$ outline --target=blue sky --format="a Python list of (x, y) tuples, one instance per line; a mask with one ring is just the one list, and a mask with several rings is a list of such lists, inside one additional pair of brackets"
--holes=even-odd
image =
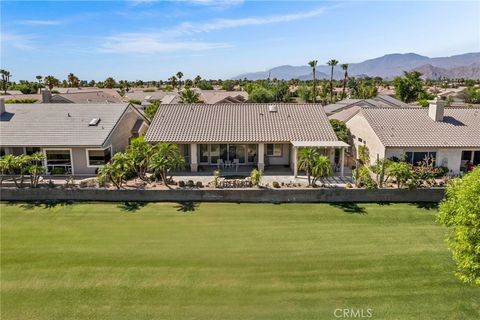
[(118, 79), (164, 80), (181, 70), (190, 79), (198, 74), (205, 78), (228, 78), (244, 72), (258, 71), (285, 64), (304, 65), (311, 59), (318, 59), (320, 64), (334, 58), (342, 62), (357, 62), (391, 53), (413, 52), (432, 57), (480, 51), (480, 2), (408, 1), (346, 1), (262, 1), (222, 0), (162, 1), (145, 0), (131, 1), (29, 1), (5, 1), (1, 0), (1, 67), (10, 71), (15, 82), (21, 79), (33, 80), (36, 75), (52, 75), (64, 79), (71, 71), (82, 79), (104, 80), (108, 75)]

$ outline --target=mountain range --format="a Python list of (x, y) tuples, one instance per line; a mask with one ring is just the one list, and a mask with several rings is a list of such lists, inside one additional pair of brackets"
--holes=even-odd
[[(480, 52), (474, 53), (468, 53), (446, 57), (438, 57), (432, 58), (414, 53), (398, 54), (399, 53), (391, 54), (357, 63), (349, 63), (348, 71), (349, 76), (358, 77), (363, 77), (367, 76), (372, 77), (378, 76), (387, 79), (391, 79), (397, 76), (402, 75), (404, 71), (417, 70), (422, 73), (424, 79), (456, 78), (475, 79), (480, 79)], [(293, 79), (308, 80), (312, 78), (312, 69), (308, 66), (299, 66), (283, 65), (264, 71), (240, 74), (232, 79), (242, 79), (246, 78), (250, 80), (271, 79), (275, 78), (288, 80)], [(317, 79), (328, 79), (330, 74), (330, 67), (327, 65), (317, 65), (316, 72)], [(343, 70), (337, 65), (334, 72), (334, 79), (342, 79), (344, 74)]]

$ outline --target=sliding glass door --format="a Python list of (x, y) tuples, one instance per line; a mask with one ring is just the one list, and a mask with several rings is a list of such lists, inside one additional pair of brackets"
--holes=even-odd
[(199, 144), (198, 149), (198, 158), (200, 164), (207, 164), (216, 165), (220, 158), (224, 163), (228, 161), (233, 163), (235, 159), (238, 159), (239, 164), (254, 164), (257, 160), (257, 144)]

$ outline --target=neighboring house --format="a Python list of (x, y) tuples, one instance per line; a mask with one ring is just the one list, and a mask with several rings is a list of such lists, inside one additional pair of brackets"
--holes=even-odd
[(467, 107), (463, 108), (457, 108), (453, 107), (445, 108), (445, 101), (438, 98), (430, 103), (429, 108), (363, 108), (345, 123), (350, 130), (356, 151), (361, 144), (369, 148), (370, 161), (373, 165), (377, 159), (405, 157), (406, 161), (414, 165), (428, 157), (435, 159), (435, 165), (448, 167), (452, 174), (456, 174), (465, 169), (466, 162), (470, 161), (475, 165), (480, 165), (480, 108)]
[(15, 93), (16, 94), (0, 95), (0, 99), (9, 100), (14, 100), (29, 99), (33, 99), (37, 100), (33, 103), (42, 103), (42, 95), (40, 94), (23, 94), (20, 92), (19, 94)]
[(63, 172), (75, 175), (94, 175), (97, 169), (108, 161), (114, 153), (124, 151), (129, 142), (130, 138), (145, 134), (149, 124), (148, 120), (141, 115), (136, 108), (129, 104), (105, 104), (101, 105), (87, 104), (44, 104), (40, 105), (24, 104), (3, 104), (3, 100), (0, 100), (1, 111), (0, 134), (0, 155), (11, 154), (15, 155), (30, 154), (40, 151), (46, 155), (45, 165), (49, 172)]
[(52, 94), (49, 90), (42, 90), (42, 103), (64, 103), (87, 104), (99, 104), (122, 103), (122, 98), (118, 93), (98, 91), (79, 91), (67, 93)]
[(200, 98), (201, 101), (206, 104), (214, 104), (237, 103), (245, 103), (248, 99), (248, 93), (243, 91), (234, 91), (212, 90), (199, 90)]
[(327, 115), (329, 116), (342, 111), (355, 107), (379, 107), (384, 108), (388, 107), (399, 108), (413, 108), (409, 105), (388, 95), (378, 95), (377, 97), (370, 99), (347, 99), (341, 100), (335, 103), (324, 106), (324, 109)]
[[(171, 104), (163, 106), (157, 112), (146, 134), (146, 140), (152, 143), (163, 142), (169, 142), (179, 144), (180, 149), (186, 160), (189, 168), (194, 172), (200, 170), (211, 170), (221, 164), (238, 163), (239, 166), (258, 166), (260, 170), (276, 167), (289, 168), (297, 175), (298, 149), (304, 147), (317, 147), (322, 149), (324, 154), (330, 158), (332, 165), (338, 163), (343, 174), (344, 149), (349, 145), (338, 140), (320, 104), (250, 104)], [(342, 150), (335, 159), (335, 148)]]
[(179, 98), (177, 92), (165, 92), (161, 91), (155, 92), (150, 92), (137, 91), (133, 92), (127, 92), (123, 98), (125, 102), (132, 100), (137, 100), (141, 101), (142, 106), (146, 106), (150, 105), (154, 101), (158, 101), (162, 104), (178, 103)]

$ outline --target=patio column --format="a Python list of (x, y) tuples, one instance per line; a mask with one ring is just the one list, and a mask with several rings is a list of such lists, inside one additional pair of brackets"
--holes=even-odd
[(344, 175), (344, 160), (345, 148), (342, 147), (341, 150), (341, 156), (340, 154), (341, 160), (341, 167), (340, 169), (341, 173), (341, 177), (345, 176)]
[(197, 144), (191, 144), (190, 153), (191, 162), (190, 164), (191, 168), (191, 172), (197, 172), (198, 170), (197, 150)]
[(298, 174), (298, 162), (297, 164), (298, 158), (298, 148), (294, 146), (293, 149), (293, 157), (294, 173), (294, 177), (296, 178)]
[(264, 143), (259, 143), (258, 146), (258, 162), (257, 164), (258, 170), (262, 170), (262, 172), (265, 168), (264, 159)]

